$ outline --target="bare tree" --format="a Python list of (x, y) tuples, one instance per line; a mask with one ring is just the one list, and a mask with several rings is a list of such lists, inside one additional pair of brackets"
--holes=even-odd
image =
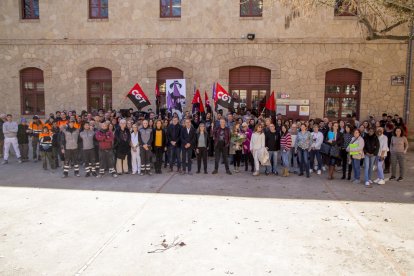
[(291, 13), (285, 17), (285, 28), (289, 28), (292, 20), (301, 16), (310, 16), (318, 9), (322, 7), (329, 7), (339, 15), (355, 16), (365, 29), (367, 35), (366, 40), (383, 39), (406, 40), (409, 38), (407, 27), (407, 35), (401, 35), (401, 30), (397, 31), (397, 27), (404, 26), (412, 26), (414, 21), (414, 0), (272, 0), (281, 2), (283, 6), (288, 7)]

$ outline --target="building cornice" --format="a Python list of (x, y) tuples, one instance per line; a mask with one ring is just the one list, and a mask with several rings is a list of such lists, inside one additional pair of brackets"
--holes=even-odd
[(272, 39), (268, 38), (256, 38), (253, 42), (246, 39), (234, 38), (223, 39), (221, 38), (180, 38), (164, 39), (142, 38), (140, 39), (0, 39), (0, 45), (160, 45), (183, 44), (201, 44), (205, 45), (218, 44), (238, 44), (249, 45), (272, 44), (377, 44), (406, 44), (406, 41), (386, 40), (376, 40), (370, 41), (359, 38), (276, 38)]

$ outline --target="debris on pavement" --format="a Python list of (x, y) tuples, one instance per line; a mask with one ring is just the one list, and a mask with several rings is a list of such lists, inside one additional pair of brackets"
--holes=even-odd
[(165, 252), (165, 251), (175, 247), (180, 247), (187, 246), (185, 245), (187, 244), (182, 241), (179, 242), (177, 237), (176, 236), (171, 244), (168, 244), (166, 239), (163, 240), (161, 244), (157, 245), (162, 247), (164, 248), (160, 248), (150, 251), (146, 252), (148, 253), (160, 253)]

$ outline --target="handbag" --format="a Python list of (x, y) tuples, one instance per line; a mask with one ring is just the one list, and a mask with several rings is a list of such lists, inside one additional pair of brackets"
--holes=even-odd
[(326, 143), (322, 143), (321, 145), (320, 152), (321, 153), (329, 156), (331, 151), (331, 148), (332, 146)]
[(331, 146), (330, 153), (329, 155), (332, 157), (336, 158), (340, 158), (340, 148), (337, 146)]

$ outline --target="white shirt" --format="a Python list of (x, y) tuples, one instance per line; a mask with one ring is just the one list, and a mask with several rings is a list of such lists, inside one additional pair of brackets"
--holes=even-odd
[(388, 137), (382, 134), (383, 135), (379, 136), (378, 137), (380, 144), (380, 146), (378, 154), (378, 156), (382, 156), (382, 152), (385, 151), (384, 157), (386, 157), (389, 150), (388, 145)]
[(133, 132), (131, 134), (131, 142), (134, 147), (137, 147), (139, 144), (138, 135), (138, 131), (137, 133)]

